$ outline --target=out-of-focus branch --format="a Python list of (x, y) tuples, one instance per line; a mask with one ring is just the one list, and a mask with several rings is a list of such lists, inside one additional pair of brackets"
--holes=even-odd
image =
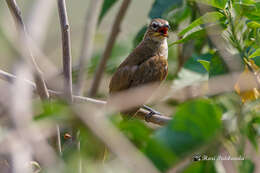
[[(230, 53), (230, 51), (228, 51), (228, 46), (226, 42), (223, 38), (221, 34), (221, 32), (222, 30), (220, 25), (216, 25), (216, 27), (213, 27), (206, 30), (209, 38), (213, 43), (215, 46), (219, 51), (219, 53), (228, 67), (229, 71), (234, 72), (241, 71), (241, 68), (240, 61), (237, 60), (239, 59), (235, 57), (235, 55)], [(207, 12), (209, 9), (209, 7), (203, 6), (202, 5), (198, 3), (198, 7), (201, 13), (204, 14), (206, 10)]]
[(120, 31), (121, 24), (124, 17), (131, 1), (132, 0), (124, 0), (116, 17), (110, 34), (107, 42), (106, 47), (101, 60), (99, 64), (95, 73), (94, 79), (89, 92), (89, 96), (95, 96), (98, 90), (103, 73), (107, 62), (110, 56), (114, 45), (117, 37)]
[(99, 14), (102, 4), (103, 0), (91, 0), (90, 3), (89, 7), (87, 11), (87, 15), (86, 16), (84, 29), (83, 38), (81, 46), (81, 50), (79, 59), (78, 68), (79, 66), (79, 71), (76, 83), (75, 93), (78, 95), (82, 95), (83, 90), (85, 82), (86, 75), (85, 70), (85, 66), (86, 68), (89, 59), (91, 58), (92, 54), (94, 38), (97, 25), (98, 18)]
[(39, 1), (34, 1), (34, 3), (26, 20), (28, 28), (28, 33), (36, 44), (37, 44), (38, 47), (41, 47), (44, 41), (45, 41), (47, 28), (52, 15), (54, 10), (53, 10), (55, 6), (55, 1), (53, 0), (37, 0)]
[(30, 148), (26, 147), (28, 142), (26, 141), (28, 132), (26, 127), (28, 127), (32, 119), (32, 108), (31, 110), (32, 102), (32, 88), (28, 85), (22, 80), (19, 80), (19, 78), (32, 78), (31, 70), (25, 62), (23, 62), (15, 67), (15, 72), (19, 77), (9, 89), (10, 94), (10, 98), (8, 106), (13, 127), (19, 134), (19, 141), (18, 145), (21, 147), (14, 146), (16, 145), (11, 145), (11, 149), (13, 166), (13, 172), (31, 172), (29, 165), (25, 166), (27, 162), (28, 164), (32, 159), (32, 152)]
[(93, 107), (85, 105), (77, 105), (73, 107), (75, 112), (82, 121), (84, 123), (103, 141), (106, 145), (122, 162), (130, 170), (130, 172), (155, 173), (159, 172), (149, 160), (139, 151), (129, 141), (125, 136), (116, 129), (102, 111), (103, 110), (98, 110), (93, 109)]
[(58, 4), (58, 9), (60, 21), (61, 30), (62, 34), (62, 40), (63, 58), (63, 65), (64, 83), (64, 95), (68, 102), (72, 103), (73, 99), (72, 92), (72, 81), (71, 62), (71, 55), (70, 36), (69, 24), (66, 7), (65, 0), (57, 0)]
[[(34, 74), (35, 81), (38, 94), (40, 95), (41, 99), (47, 99), (49, 98), (49, 94), (44, 80), (41, 71), (36, 63), (29, 46), (26, 29), (21, 16), (21, 12), (15, 0), (6, 0), (6, 2), (11, 13), (17, 26), (19, 34), (20, 34), (21, 44), (25, 46), (24, 50), (24, 54), (30, 58), (29, 64), (33, 70)], [(27, 58), (24, 59), (28, 60)]]
[[(98, 100), (86, 97), (78, 96), (73, 95), (73, 98), (76, 103), (88, 102), (101, 105), (105, 105), (107, 103), (104, 101)], [(18, 78), (16, 76), (1, 70), (0, 71), (0, 79), (4, 80), (11, 83), (14, 80)], [(62, 96), (62, 92), (58, 91), (50, 90), (49, 88), (48, 92), (50, 93), (50, 97), (55, 98), (60, 98)], [(31, 81), (24, 79), (23, 79), (26, 83), (30, 85), (35, 89), (36, 89), (36, 84)]]
[[(86, 97), (81, 96), (77, 96), (73, 95), (73, 98), (74, 102), (79, 103), (87, 102), (102, 106), (104, 106), (108, 103), (106, 101), (98, 100)], [(153, 124), (163, 125), (170, 121), (171, 119), (172, 118), (162, 115), (153, 114), (148, 120), (148, 122), (155, 123)], [(4, 80), (8, 82), (11, 82), (17, 78), (16, 76), (1, 70), (0, 71), (0, 79)], [(145, 118), (149, 113), (149, 111), (143, 109), (139, 109), (139, 111), (134, 115), (137, 117), (143, 120), (145, 120)], [(57, 91), (49, 90), (50, 96), (54, 98), (61, 97), (62, 93)], [(28, 80), (23, 79), (24, 81), (30, 85), (35, 89), (35, 84), (32, 82)], [(118, 107), (124, 108), (124, 106), (119, 105)], [(137, 92), (137, 94), (133, 94), (134, 96), (138, 94)], [(116, 99), (117, 98), (113, 99), (116, 100)], [(119, 98), (120, 100), (120, 97)]]
[[(49, 94), (41, 72), (38, 66), (35, 61), (29, 46), (28, 43), (26, 30), (21, 16), (21, 12), (15, 0), (6, 0), (6, 2), (11, 13), (14, 19), (16, 24), (21, 38), (22, 43), (20, 44), (25, 44), (25, 49), (24, 51), (27, 56), (28, 54), (31, 59), (29, 64), (32, 66), (34, 73), (34, 75), (37, 91), (41, 98), (42, 99), (47, 99), (49, 98)], [(32, 62), (32, 65), (31, 64)]]

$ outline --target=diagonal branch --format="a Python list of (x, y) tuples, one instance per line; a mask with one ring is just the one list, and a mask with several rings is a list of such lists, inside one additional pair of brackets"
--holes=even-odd
[(72, 94), (72, 82), (71, 63), (71, 54), (70, 35), (69, 24), (66, 7), (65, 0), (57, 0), (58, 4), (58, 9), (60, 21), (61, 30), (62, 34), (62, 40), (63, 58), (63, 65), (64, 83), (64, 95), (68, 102), (72, 103), (73, 99)]
[[(31, 50), (29, 46), (26, 29), (21, 16), (21, 12), (15, 0), (6, 0), (6, 2), (11, 13), (17, 26), (21, 41), (21, 45), (25, 45), (24, 52), (24, 57), (30, 57), (30, 60), (28, 64), (30, 65), (34, 72), (34, 78), (36, 85), (37, 91), (41, 98), (42, 99), (47, 99), (49, 98), (49, 94), (41, 71), (38, 66), (34, 58)], [(28, 59), (26, 58), (24, 59), (28, 61)]]
[[(97, 105), (104, 106), (108, 103), (105, 101), (94, 99), (87, 97), (73, 95), (73, 101), (76, 103), (81, 103), (86, 102), (91, 103)], [(164, 125), (168, 123), (171, 119), (172, 118), (163, 115), (159, 115), (155, 114), (151, 116), (148, 121), (152, 123), (160, 125)], [(16, 76), (1, 70), (0, 71), (0, 79), (4, 80), (10, 83), (17, 78)], [(142, 109), (140, 109), (134, 116), (140, 119), (145, 120), (145, 118), (149, 113), (149, 111)], [(48, 90), (49, 94), (50, 92), (50, 97), (57, 98), (61, 97), (62, 95), (62, 93), (58, 91)], [(36, 88), (35, 83), (25, 79), (23, 79), (27, 84), (32, 86), (35, 90)]]
[(109, 37), (106, 47), (101, 60), (97, 69), (95, 73), (94, 79), (89, 92), (89, 96), (95, 96), (98, 90), (103, 73), (107, 62), (110, 56), (114, 45), (117, 37), (120, 31), (120, 27), (123, 19), (125, 15), (131, 1), (132, 0), (124, 0), (116, 17), (110, 34)]
[(86, 77), (85, 68), (86, 67), (88, 62), (92, 55), (93, 46), (94, 38), (98, 20), (99, 13), (102, 5), (103, 0), (91, 0), (89, 8), (88, 8), (86, 17), (85, 22), (83, 37), (80, 54), (78, 66), (79, 67), (79, 71), (76, 83), (76, 90), (75, 92), (77, 95), (81, 95), (83, 91), (84, 86)]

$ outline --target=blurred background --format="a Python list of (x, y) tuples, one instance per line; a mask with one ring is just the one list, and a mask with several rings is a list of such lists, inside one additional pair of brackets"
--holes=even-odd
[[(118, 172), (122, 173), (139, 172), (156, 173), (160, 172), (209, 173), (260, 173), (259, 141), (260, 129), (259, 98), (260, 32), (260, 3), (256, 0), (122, 0), (16, 0), (1, 0), (0, 6), (0, 173), (23, 172), (79, 172)], [(134, 105), (145, 96), (146, 91), (154, 90), (153, 86), (137, 88), (137, 92), (124, 93), (121, 97), (110, 98), (108, 92), (109, 81), (118, 66), (141, 41), (148, 25), (152, 18), (162, 18), (169, 21), (171, 28), (168, 40), (168, 54), (169, 72), (166, 80), (150, 99), (147, 104), (162, 114), (156, 115), (149, 122), (145, 121), (145, 116), (141, 114), (129, 120), (123, 119), (119, 112), (128, 105)], [(68, 90), (70, 83), (64, 84), (64, 77), (62, 35), (57, 2), (65, 2), (69, 23), (70, 47), (65, 50), (71, 50), (71, 73), (72, 93)], [(48, 89), (51, 97), (45, 97), (35, 88), (44, 83)], [(25, 33), (17, 15), (14, 7), (19, 7), (25, 28)], [(113, 101), (106, 107), (108, 97)], [(37, 65), (42, 72), (37, 71)], [(42, 78), (43, 83), (39, 84)]]

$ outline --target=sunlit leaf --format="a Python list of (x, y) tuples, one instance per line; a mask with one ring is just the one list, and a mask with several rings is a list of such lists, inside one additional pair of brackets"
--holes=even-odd
[(204, 37), (206, 33), (206, 30), (205, 29), (201, 29), (199, 30), (198, 30), (194, 32), (193, 32), (185, 37), (181, 39), (169, 44), (169, 48), (170, 47), (176, 44), (184, 43), (192, 39), (196, 39)]
[(255, 21), (251, 21), (247, 23), (247, 26), (254, 29), (256, 28), (260, 28), (260, 23)]
[(217, 8), (224, 9), (227, 3), (227, 0), (194, 0), (194, 1), (208, 5), (212, 6)]
[(253, 58), (257, 56), (260, 56), (260, 48), (257, 48), (259, 49), (255, 49), (257, 50), (249, 56), (249, 58)]
[(210, 23), (214, 23), (218, 21), (220, 18), (224, 17), (224, 15), (218, 12), (209, 12), (207, 13), (194, 21), (187, 27), (181, 31), (181, 32), (177, 35), (182, 36), (193, 29), (194, 28), (202, 24)]
[(201, 63), (205, 69), (209, 72), (210, 68), (210, 62), (205, 60), (196, 60)]

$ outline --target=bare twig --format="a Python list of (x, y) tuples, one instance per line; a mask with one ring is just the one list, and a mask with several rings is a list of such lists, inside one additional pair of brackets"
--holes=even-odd
[(85, 75), (85, 68), (87, 65), (89, 59), (91, 58), (92, 54), (93, 45), (95, 33), (96, 30), (99, 13), (102, 5), (103, 0), (91, 0), (90, 2), (89, 9), (88, 7), (85, 23), (83, 37), (80, 54), (78, 66), (79, 67), (79, 71), (76, 83), (76, 87), (75, 92), (77, 95), (82, 95), (83, 90), (86, 76)]
[(60, 129), (59, 125), (56, 125), (57, 141), (57, 144), (60, 156), (62, 156), (61, 142), (60, 133)]
[[(84, 102), (88, 102), (100, 105), (104, 105), (107, 103), (104, 101), (98, 100), (86, 97), (78, 96), (73, 95), (73, 98), (75, 102), (80, 103)], [(1, 70), (0, 71), (0, 77), (3, 81), (4, 80), (8, 82), (11, 82), (16, 79), (18, 78), (16, 76)], [(50, 93), (50, 97), (56, 98), (60, 98), (62, 96), (62, 92), (58, 91), (50, 90), (47, 91)], [(30, 85), (35, 89), (36, 89), (36, 84), (31, 81), (24, 79), (23, 79), (26, 83)]]
[[(30, 57), (30, 61), (29, 63), (33, 69), (34, 73), (34, 75), (37, 91), (41, 98), (42, 99), (47, 99), (49, 98), (49, 94), (41, 72), (37, 64), (36, 63), (29, 46), (26, 29), (22, 19), (20, 10), (15, 0), (6, 0), (6, 2), (11, 13), (14, 19), (18, 29), (19, 35), (20, 33), (21, 42), (22, 46), (24, 43), (25, 45), (24, 51), (27, 56)], [(28, 59), (26, 58), (25, 58), (26, 60)]]
[(117, 37), (120, 31), (121, 23), (125, 15), (131, 1), (132, 0), (124, 0), (116, 17), (110, 34), (107, 42), (106, 47), (101, 60), (95, 73), (94, 79), (89, 92), (89, 96), (95, 96), (98, 90), (103, 73), (107, 62), (110, 56), (114, 45)]
[(57, 0), (58, 2), (58, 7), (60, 22), (62, 35), (62, 39), (63, 57), (63, 64), (64, 82), (64, 94), (68, 102), (72, 103), (73, 99), (72, 94), (72, 82), (71, 63), (71, 55), (70, 36), (69, 24), (66, 7), (65, 0)]

